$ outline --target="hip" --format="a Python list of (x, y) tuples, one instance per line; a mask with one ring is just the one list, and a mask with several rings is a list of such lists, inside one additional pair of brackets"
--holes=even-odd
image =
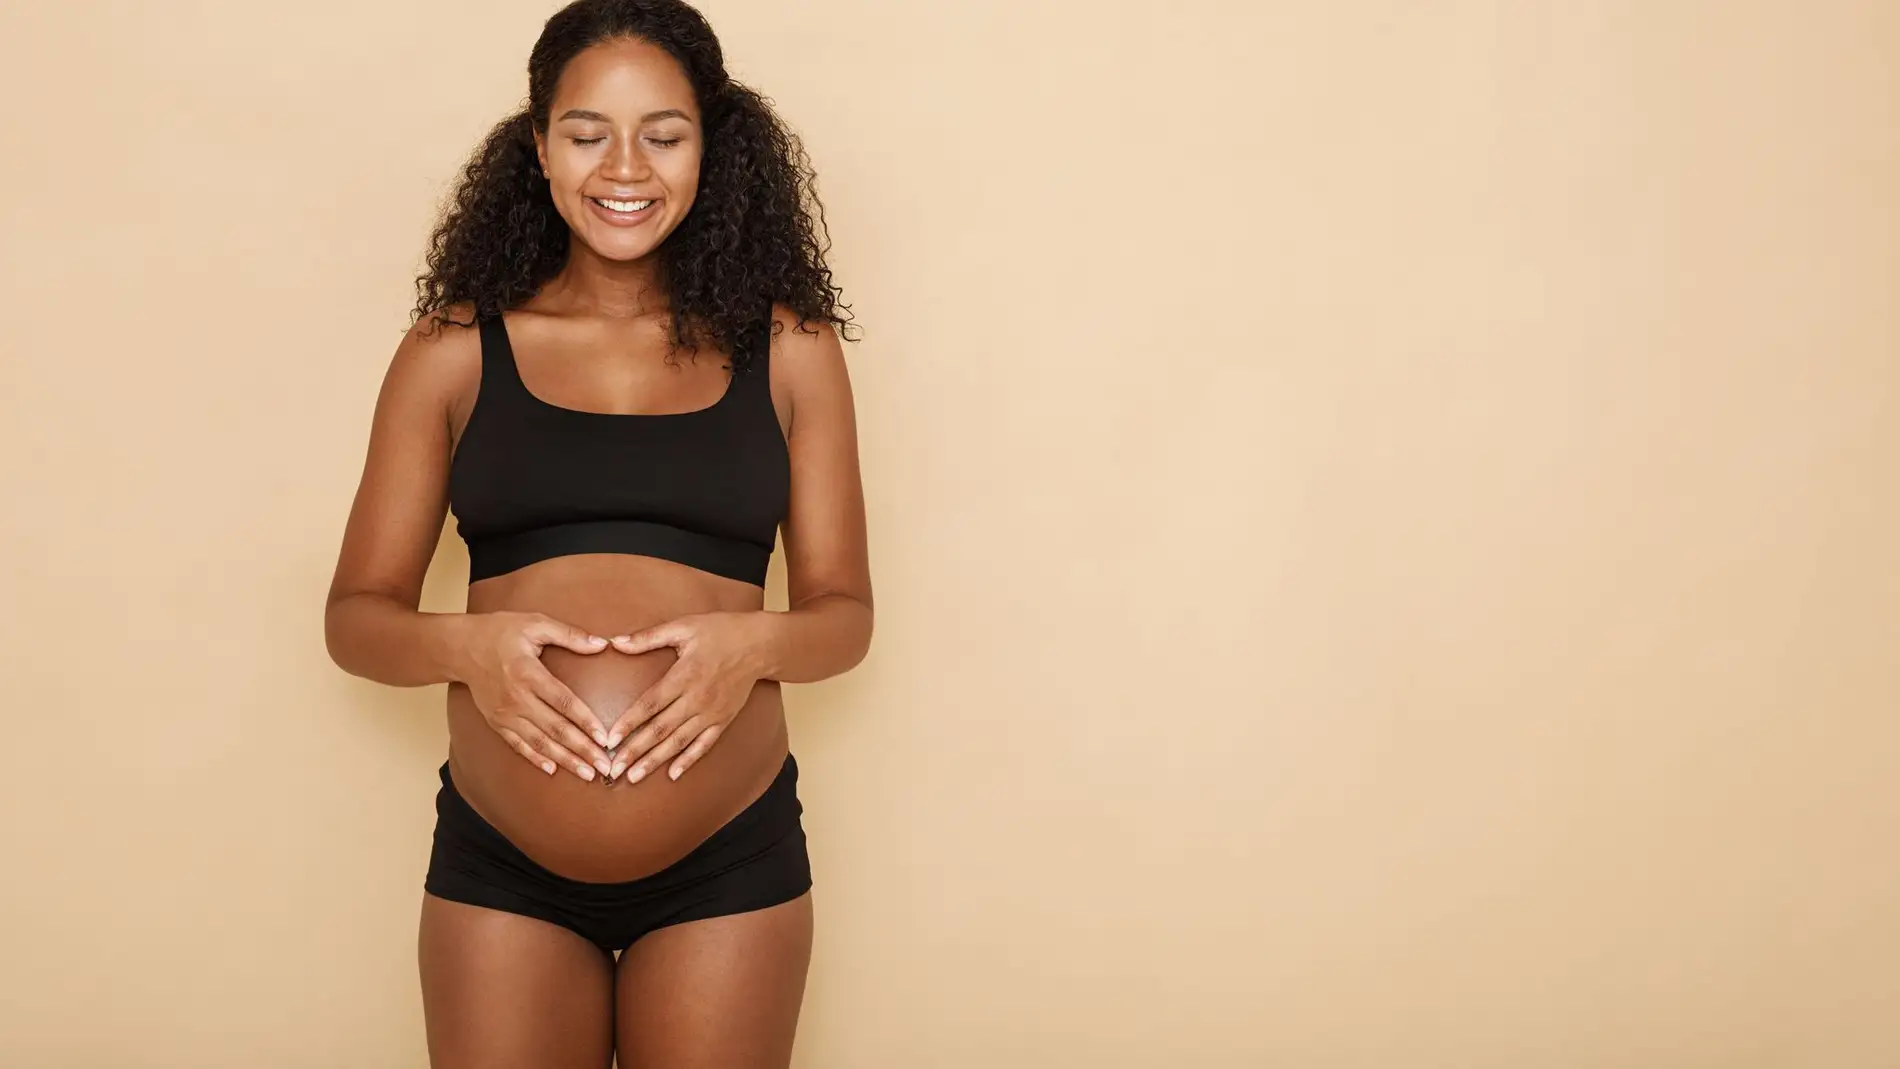
[(774, 779), (761, 795), (676, 862), (650, 875), (622, 882), (577, 881), (541, 866), (472, 809), (462, 796), (447, 763), (439, 770), (442, 786), (436, 797), (437, 819), (424, 889), (438, 898), (535, 917), (569, 929), (609, 952), (620, 951), (655, 929), (683, 922), (772, 907), (806, 894), (812, 883), (797, 791), (798, 763), (787, 753)]

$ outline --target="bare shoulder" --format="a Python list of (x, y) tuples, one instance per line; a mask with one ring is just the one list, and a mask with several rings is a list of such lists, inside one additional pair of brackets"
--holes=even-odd
[(458, 427), (464, 422), (480, 384), (481, 358), (480, 332), (471, 305), (464, 303), (439, 308), (420, 317), (406, 331), (390, 359), (381, 392), (381, 404), (400, 425), (412, 425), (419, 419), (441, 427)]
[(796, 426), (797, 414), (801, 406), (810, 412), (850, 413), (851, 399), (848, 371), (838, 332), (830, 323), (802, 321), (797, 313), (783, 304), (774, 304), (773, 316), (775, 325), (771, 345), (771, 374), (775, 396), (782, 393), (791, 401), (792, 425)]
[(775, 326), (772, 342), (772, 355), (800, 368), (836, 363), (841, 369), (843, 361), (842, 347), (836, 330), (827, 322), (802, 321), (797, 313), (783, 304), (775, 304), (773, 314)]
[(454, 387), (467, 384), (479, 375), (481, 358), (479, 330), (470, 304), (458, 304), (437, 309), (422, 316), (408, 328), (392, 356), (390, 371), (392, 377), (400, 377), (418, 386), (429, 386), (447, 394), (458, 392)]

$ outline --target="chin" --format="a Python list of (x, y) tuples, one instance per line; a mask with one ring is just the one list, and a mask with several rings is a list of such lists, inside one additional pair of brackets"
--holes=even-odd
[(643, 241), (636, 242), (616, 241), (602, 242), (587, 240), (587, 244), (597, 256), (604, 260), (616, 262), (628, 262), (640, 260), (654, 252), (658, 243)]

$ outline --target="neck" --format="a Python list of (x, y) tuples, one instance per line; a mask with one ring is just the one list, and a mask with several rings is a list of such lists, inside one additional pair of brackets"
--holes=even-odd
[(570, 313), (620, 319), (635, 319), (669, 313), (671, 303), (661, 286), (658, 259), (653, 253), (632, 261), (615, 261), (602, 258), (582, 241), (571, 241), (568, 260), (560, 272), (543, 288), (543, 299)]

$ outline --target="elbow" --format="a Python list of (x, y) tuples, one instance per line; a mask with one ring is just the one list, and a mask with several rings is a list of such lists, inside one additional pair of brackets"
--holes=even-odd
[(347, 622), (349, 599), (333, 597), (327, 601), (324, 609), (323, 626), (325, 651), (332, 663), (347, 673), (357, 674), (353, 668), (349, 650)]
[(324, 617), (324, 638), (325, 652), (334, 665), (347, 671), (342, 649), (341, 635), (334, 606), (326, 609)]
[(854, 599), (861, 608), (860, 615), (860, 624), (857, 634), (857, 640), (853, 647), (847, 669), (855, 668), (865, 660), (869, 652), (874, 631), (874, 611), (868, 598)]

